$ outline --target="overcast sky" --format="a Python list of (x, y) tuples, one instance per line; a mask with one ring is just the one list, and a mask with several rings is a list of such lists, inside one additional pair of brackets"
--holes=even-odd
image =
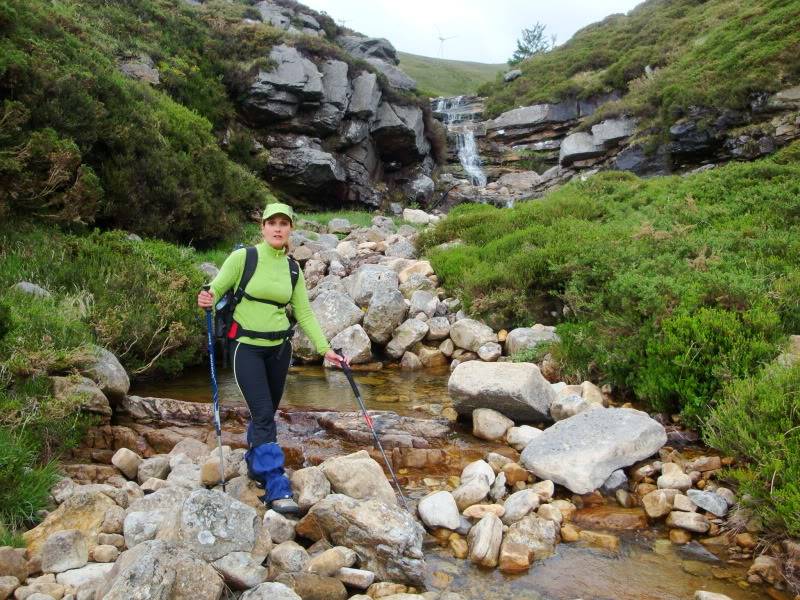
[(521, 29), (539, 22), (546, 24), (548, 33), (555, 33), (559, 44), (569, 39), (575, 31), (610, 14), (627, 12), (643, 0), (304, 0), (300, 1), (319, 11), (325, 11), (339, 23), (373, 37), (384, 37), (390, 40), (398, 50), (421, 55), (440, 57), (440, 37), (457, 36), (443, 43), (444, 58), (492, 63), (503, 63), (513, 54)]

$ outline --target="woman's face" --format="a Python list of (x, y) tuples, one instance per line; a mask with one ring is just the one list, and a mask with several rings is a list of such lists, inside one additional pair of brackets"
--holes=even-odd
[(265, 220), (262, 225), (262, 234), (267, 244), (276, 249), (284, 248), (287, 244), (292, 228), (292, 224), (290, 220), (287, 216), (280, 214), (276, 214)]

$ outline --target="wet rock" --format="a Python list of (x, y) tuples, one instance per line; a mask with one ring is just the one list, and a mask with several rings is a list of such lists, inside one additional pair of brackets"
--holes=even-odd
[(541, 560), (550, 556), (555, 552), (555, 546), (559, 540), (559, 526), (554, 522), (532, 514), (525, 517), (509, 526), (503, 541), (503, 547), (501, 547), (501, 555), (506, 552), (519, 547), (527, 548), (529, 565), (535, 560)]
[(444, 491), (440, 491), (431, 493), (420, 500), (417, 509), (424, 524), (430, 529), (442, 527), (447, 529), (454, 530), (458, 528), (460, 521), (459, 509), (453, 496), (450, 492)]
[(367, 311), (364, 317), (363, 327), (370, 339), (377, 344), (383, 345), (389, 342), (395, 329), (404, 321), (408, 310), (401, 292), (394, 287), (380, 287), (374, 291), (369, 301)]
[(699, 507), (719, 517), (724, 517), (728, 511), (728, 504), (725, 499), (715, 493), (691, 489), (687, 491), (688, 497)]
[(42, 564), (42, 573), (57, 573), (85, 566), (88, 562), (89, 548), (86, 538), (82, 532), (72, 529), (57, 532), (47, 538), (41, 548)]
[(607, 550), (613, 552), (619, 552), (620, 548), (620, 541), (618, 537), (614, 535), (591, 531), (580, 531), (579, 536), (579, 540), (591, 546)]
[(330, 492), (330, 483), (321, 468), (315, 466), (297, 470), (291, 476), (292, 487), (298, 503), (302, 511), (306, 511), (318, 502), (325, 498)]
[(352, 454), (328, 459), (321, 464), (320, 468), (330, 482), (332, 491), (337, 494), (343, 494), (356, 499), (378, 499), (390, 505), (395, 505), (397, 501), (391, 485), (384, 474), (382, 467), (363, 450)]
[(497, 566), (501, 543), (503, 535), (503, 525), (500, 519), (493, 514), (487, 514), (472, 528), (468, 536), (469, 558), (473, 563), (487, 567), (493, 567)]
[(423, 528), (405, 511), (376, 499), (362, 501), (338, 494), (331, 494), (311, 509), (309, 513), (333, 543), (351, 548), (358, 554), (362, 568), (373, 571), (380, 580), (406, 582), (412, 585), (419, 585), (423, 582), (424, 565), (422, 546)]
[(400, 362), (401, 369), (407, 371), (413, 371), (418, 370), (423, 368), (422, 363), (418, 356), (411, 352), (406, 351), (403, 355)]
[(410, 318), (403, 322), (393, 333), (392, 339), (385, 348), (386, 354), (392, 358), (399, 359), (412, 346), (423, 339), (429, 330), (428, 324), (415, 318)]
[(521, 463), (538, 477), (551, 480), (568, 488), (575, 493), (584, 494), (598, 489), (615, 470), (629, 466), (655, 453), (666, 441), (666, 433), (663, 427), (645, 413), (631, 409), (609, 409), (591, 410), (559, 422), (547, 429), (527, 446), (521, 456)]
[(676, 511), (672, 511), (667, 518), (666, 524), (671, 527), (675, 527), (697, 533), (706, 533), (709, 529), (709, 523), (705, 517), (698, 513)]
[(323, 576), (313, 573), (286, 573), (279, 576), (276, 581), (287, 585), (304, 600), (346, 600), (348, 596), (347, 592), (342, 582), (335, 578)]
[(694, 596), (694, 600), (733, 600), (728, 596), (723, 594), (711, 592), (700, 590), (696, 591)]
[(479, 408), (472, 411), (473, 431), (473, 435), (478, 438), (486, 440), (496, 440), (504, 437), (509, 429), (514, 426), (514, 422), (495, 410), (484, 408)]
[(645, 511), (638, 507), (632, 508), (622, 508), (612, 505), (591, 507), (576, 511), (574, 521), (578, 526), (588, 529), (611, 530), (616, 531), (620, 530), (625, 531), (644, 529), (649, 525)]
[(454, 401), (454, 406), (460, 415), (469, 415), (474, 409), (489, 406), (516, 421), (536, 421), (549, 418), (549, 408), (555, 396), (550, 384), (543, 378), (537, 366), (529, 363), (488, 363), (476, 361), (469, 361), (458, 365), (451, 375), (448, 384), (448, 389)]
[(647, 514), (650, 518), (657, 519), (666, 516), (672, 511), (675, 497), (677, 494), (677, 490), (667, 489), (662, 490), (655, 490), (643, 496), (641, 500), (644, 508)]
[(217, 600), (221, 596), (224, 586), (223, 578), (209, 565), (178, 545), (159, 540), (154, 540), (145, 542), (122, 554), (98, 589), (97, 600), (129, 600), (133, 598), (168, 598), (172, 600), (195, 600), (199, 598), (206, 598)]
[[(390, 444), (400, 446), (419, 448), (429, 448), (432, 440), (444, 440), (450, 433), (450, 425), (445, 419), (420, 419), (399, 416), (395, 413), (387, 411), (369, 411), (379, 437), (384, 445)], [(312, 415), (321, 426), (335, 435), (360, 444), (373, 444), (373, 437), (360, 413), (317, 413)], [(346, 381), (341, 382), (346, 385)]]

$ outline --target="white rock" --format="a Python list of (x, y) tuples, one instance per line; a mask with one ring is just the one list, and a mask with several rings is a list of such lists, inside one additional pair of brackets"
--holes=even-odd
[(500, 439), (505, 437), (508, 430), (514, 426), (514, 422), (499, 412), (488, 408), (479, 408), (472, 411), (473, 431), (473, 435), (478, 438), (490, 441)]
[(444, 491), (440, 491), (429, 494), (420, 500), (417, 509), (423, 522), (429, 529), (440, 528), (440, 527), (453, 530), (457, 529), (460, 523), (460, 513), (454, 497), (450, 492)]

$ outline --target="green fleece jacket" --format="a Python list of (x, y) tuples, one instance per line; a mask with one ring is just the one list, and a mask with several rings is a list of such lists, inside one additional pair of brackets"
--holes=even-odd
[[(294, 317), (320, 354), (324, 354), (330, 347), (311, 309), (302, 271), (300, 271), (296, 286), (292, 292), (288, 260), (284, 249), (277, 250), (263, 242), (256, 245), (258, 256), (257, 267), (245, 290), (250, 296), (282, 303), (289, 303), (292, 307)], [(253, 301), (243, 298), (234, 311), (234, 318), (244, 330), (264, 332), (287, 330), (290, 324), (284, 310), (274, 305)], [(242, 248), (231, 253), (210, 285), (215, 301), (222, 297), (229, 289), (236, 289), (242, 276), (245, 263), (246, 250)], [(240, 342), (260, 346), (273, 346), (281, 344), (281, 340), (270, 340), (239, 337)]]

